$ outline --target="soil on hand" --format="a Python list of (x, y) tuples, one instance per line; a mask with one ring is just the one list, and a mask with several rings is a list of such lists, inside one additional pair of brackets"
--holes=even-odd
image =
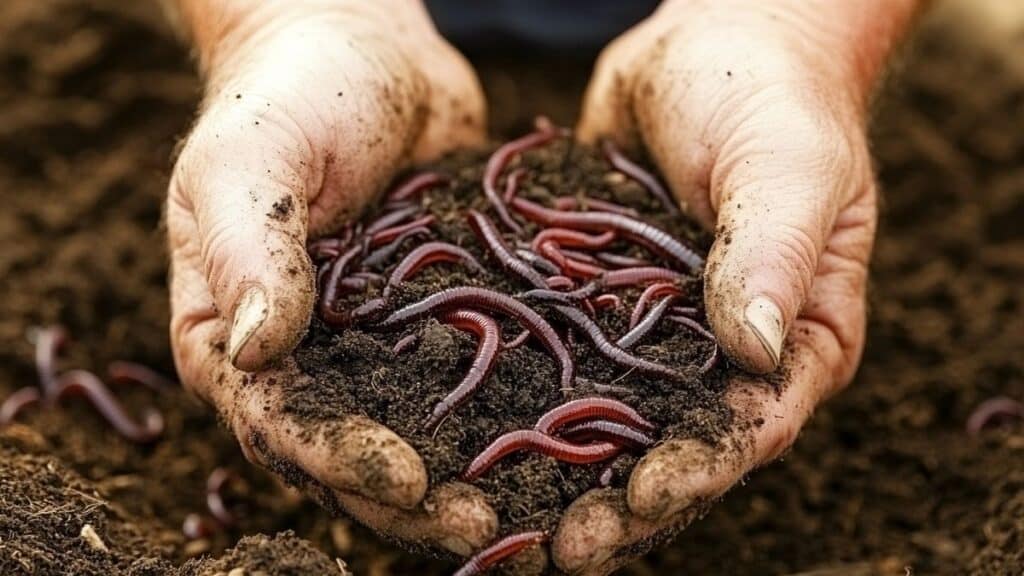
[[(979, 401), (998, 394), (1024, 399), (1024, 238), (1024, 80), (1020, 76), (1018, 44), (1004, 59), (971, 38), (949, 32), (963, 23), (932, 19), (923, 29), (879, 102), (872, 134), (884, 202), (872, 274), (870, 324), (863, 368), (852, 386), (820, 409), (786, 459), (757, 472), (667, 547), (623, 570), (623, 574), (895, 574), (1021, 574), (1024, 563), (1024, 427), (1018, 425), (967, 436), (962, 424)], [(108, 0), (41, 0), (0, 3), (0, 195), (0, 396), (34, 382), (32, 347), (26, 335), (32, 326), (62, 323), (75, 337), (61, 365), (101, 370), (112, 359), (127, 358), (172, 371), (167, 335), (166, 255), (158, 222), (174, 143), (189, 127), (200, 94), (192, 65), (163, 23), (157, 4)], [(333, 519), (248, 465), (212, 413), (178, 389), (159, 394), (122, 386), (116, 392), (134, 414), (157, 402), (168, 422), (165, 437), (153, 446), (137, 446), (120, 439), (86, 404), (71, 401), (56, 410), (27, 412), (0, 442), (0, 572), (7, 574), (174, 574), (208, 560), (209, 575), (237, 568), (273, 573), (325, 573), (338, 556), (358, 575), (444, 574), (452, 566), (403, 553), (345, 519)], [(537, 112), (569, 125), (593, 56), (588, 53), (570, 69), (544, 58), (474, 55), (494, 108), (495, 133), (504, 138), (522, 133)], [(186, 515), (204, 511), (206, 476), (219, 465), (233, 468), (244, 480), (231, 491), (239, 525), (189, 543), (179, 533)], [(98, 551), (79, 536), (87, 523), (111, 552)], [(472, 342), (456, 333), (445, 347), (471, 354)], [(439, 395), (462, 373), (459, 364), (432, 393)], [(551, 359), (537, 351), (537, 367), (551, 366)], [(291, 529), (296, 536), (264, 537)]]

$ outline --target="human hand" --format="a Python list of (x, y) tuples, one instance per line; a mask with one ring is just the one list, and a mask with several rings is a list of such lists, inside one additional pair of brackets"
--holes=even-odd
[(304, 378), (288, 356), (308, 327), (315, 296), (313, 269), (306, 253), (307, 237), (326, 233), (357, 214), (403, 165), (433, 157), (447, 149), (483, 142), (484, 99), (470, 66), (436, 33), (422, 4), (396, 1), (366, 2), (281, 2), (180, 0), (180, 14), (196, 46), (207, 83), (201, 114), (177, 161), (170, 184), (166, 215), (171, 251), (171, 334), (177, 368), (184, 384), (215, 407), (238, 438), (248, 458), (301, 485), (328, 508), (344, 508), (368, 524), (395, 537), (431, 543), (464, 555), (492, 539), (498, 521), (479, 493), (465, 486), (440, 486), (427, 495), (426, 469), (414, 449), (378, 423), (356, 416), (328, 425), (300, 425), (283, 409), (278, 382)]
[(753, 468), (777, 458), (793, 441), (817, 404), (847, 384), (856, 370), (864, 342), (866, 276), (876, 223), (876, 193), (865, 131), (867, 100), (889, 48), (912, 17), (915, 2), (809, 2), (802, 0), (666, 1), (656, 13), (610, 45), (601, 56), (586, 95), (579, 133), (585, 141), (611, 135), (626, 144), (645, 144), (685, 210), (717, 234), (706, 266), (705, 293), (707, 315), (721, 346), (733, 360), (753, 373), (776, 373), (770, 380), (750, 376), (732, 384), (727, 399), (734, 413), (732, 430), (714, 447), (694, 439), (673, 439), (653, 449), (635, 467), (626, 490), (595, 490), (578, 499), (565, 514), (552, 545), (554, 564), (568, 573), (604, 574), (622, 565), (656, 540), (677, 532)]

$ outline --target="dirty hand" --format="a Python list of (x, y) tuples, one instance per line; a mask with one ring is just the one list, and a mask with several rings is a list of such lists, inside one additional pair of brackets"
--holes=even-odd
[(329, 508), (344, 507), (365, 522), (396, 537), (426, 541), (465, 555), (493, 537), (497, 519), (481, 497), (466, 487), (442, 486), (428, 494), (425, 466), (412, 448), (386, 428), (359, 416), (323, 426), (300, 425), (284, 408), (277, 382), (299, 380), (299, 370), (288, 356), (308, 326), (315, 296), (313, 270), (305, 249), (307, 237), (330, 231), (355, 214), (404, 164), (429, 158), (449, 148), (482, 142), (485, 103), (470, 66), (438, 35), (421, 4), (396, 0), (372, 2), (341, 1), (178, 0), (177, 15), (196, 48), (207, 86), (199, 119), (184, 145), (172, 175), (166, 212), (171, 254), (171, 334), (177, 368), (184, 383), (215, 407), (237, 436), (248, 458), (301, 485)]
[(722, 1), (672, 0), (606, 49), (599, 60), (586, 96), (579, 132), (583, 140), (612, 135), (627, 144), (645, 144), (685, 210), (717, 234), (706, 267), (705, 293), (707, 316), (723, 348), (733, 360), (754, 373), (778, 372), (773, 385), (754, 378), (733, 384), (728, 399), (734, 413), (733, 429), (714, 447), (692, 439), (671, 440), (649, 452), (636, 466), (626, 491), (595, 491), (582, 496), (566, 513), (552, 546), (556, 565), (570, 573), (603, 574), (628, 561), (644, 544), (677, 531), (750, 470), (777, 457), (791, 444), (818, 402), (848, 383), (856, 369), (864, 341), (866, 276), (876, 223), (876, 193), (865, 131), (867, 100), (891, 46), (908, 25), (914, 11), (913, 0), (852, 2), (792, 0), (748, 0)]

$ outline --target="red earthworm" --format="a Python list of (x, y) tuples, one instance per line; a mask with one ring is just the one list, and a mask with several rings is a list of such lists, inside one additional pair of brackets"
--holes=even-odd
[(560, 273), (558, 266), (549, 260), (528, 249), (521, 248), (515, 250), (515, 255), (543, 273), (551, 275), (556, 275)]
[(640, 450), (652, 446), (656, 441), (645, 433), (623, 424), (604, 420), (596, 420), (592, 421), (582, 422), (567, 426), (558, 434), (572, 442), (587, 441), (606, 441), (631, 450)]
[(619, 453), (620, 449), (617, 445), (609, 442), (603, 442), (580, 445), (565, 441), (534, 430), (517, 430), (505, 434), (499, 437), (470, 462), (461, 475), (462, 481), (473, 481), (485, 473), (500, 460), (514, 452), (528, 450), (552, 457), (560, 461), (578, 465), (596, 463), (607, 459)]
[(452, 576), (478, 576), (496, 565), (528, 548), (542, 544), (548, 539), (547, 533), (538, 531), (515, 534), (504, 537), (472, 557), (461, 567)]
[(418, 195), (428, 188), (440, 185), (446, 184), (450, 181), (448, 177), (440, 173), (431, 171), (427, 171), (412, 175), (398, 185), (388, 194), (386, 199), (388, 203), (405, 201)]
[(341, 287), (347, 292), (360, 292), (365, 291), (369, 283), (366, 279), (350, 276), (340, 280)]
[(213, 521), (195, 513), (190, 513), (185, 518), (182, 525), (182, 534), (189, 540), (196, 540), (202, 538), (208, 538), (220, 530), (220, 526), (216, 525)]
[(518, 347), (525, 343), (530, 336), (530, 330), (522, 330), (516, 337), (509, 341), (505, 343), (503, 343), (502, 348), (505, 350), (510, 350)]
[(35, 329), (35, 363), (40, 387), (45, 398), (51, 398), (56, 394), (57, 388), (57, 359), (60, 351), (68, 339), (67, 331), (59, 325)]
[(560, 275), (553, 275), (546, 278), (546, 284), (550, 289), (561, 290), (571, 289), (575, 287), (575, 283), (571, 278)]
[(37, 404), (43, 399), (39, 389), (31, 386), (27, 386), (17, 390), (7, 397), (0, 406), (0, 428), (10, 424), (23, 410), (29, 406)]
[(568, 248), (563, 248), (559, 247), (561, 253), (568, 257), (576, 260), (580, 262), (592, 265), (596, 267), (600, 267), (603, 273), (604, 269), (600, 264), (599, 260), (594, 256), (585, 252)]
[(544, 278), (538, 271), (524, 261), (520, 259), (513, 253), (493, 222), (485, 215), (471, 208), (466, 215), (471, 228), (481, 241), (487, 246), (502, 268), (536, 287), (547, 286)]
[(615, 169), (636, 181), (644, 187), (673, 214), (677, 214), (681, 211), (665, 188), (655, 176), (625, 156), (610, 139), (604, 139), (601, 144), (602, 151), (606, 159)]
[(417, 342), (419, 338), (419, 334), (415, 333), (412, 333), (401, 338), (397, 341), (392, 350), (393, 354), (398, 355), (405, 351), (410, 346)]
[(394, 312), (375, 326), (381, 329), (389, 329), (421, 318), (439, 311), (445, 311), (463, 307), (480, 308), (505, 314), (514, 318), (537, 338), (557, 361), (561, 369), (560, 384), (563, 390), (571, 389), (574, 381), (575, 364), (572, 356), (549, 323), (529, 307), (505, 294), (482, 288), (470, 287), (458, 287), (444, 290)]
[(472, 364), (461, 382), (451, 392), (435, 405), (424, 427), (433, 432), (449, 414), (469, 399), (484, 382), (488, 379), (496, 365), (498, 354), (502, 347), (501, 331), (497, 322), (487, 315), (471, 310), (455, 310), (441, 315), (438, 319), (461, 330), (473, 333), (478, 339), (477, 350)]
[(519, 138), (506, 143), (498, 148), (489, 158), (486, 165), (483, 178), (483, 186), (486, 197), (495, 210), (500, 220), (516, 234), (521, 234), (522, 228), (511, 216), (506, 205), (497, 191), (497, 181), (501, 173), (513, 156), (542, 145), (546, 144), (560, 135), (560, 131), (550, 128), (543, 128)]
[(608, 231), (594, 235), (566, 228), (551, 227), (541, 231), (531, 240), (531, 247), (534, 252), (540, 252), (540, 246), (547, 242), (552, 242), (561, 247), (567, 247), (584, 248), (593, 250), (605, 248), (614, 241), (616, 236), (614, 231)]
[(647, 267), (652, 265), (645, 259), (603, 251), (594, 254), (595, 259), (606, 265), (618, 268)]
[(113, 361), (107, 367), (107, 373), (110, 380), (114, 382), (132, 382), (140, 384), (152, 390), (159, 392), (179, 386), (177, 382), (146, 366), (137, 363), (125, 361)]
[(102, 381), (95, 374), (82, 370), (72, 370), (61, 375), (57, 382), (57, 388), (54, 399), (59, 400), (69, 395), (83, 395), (121, 435), (134, 442), (141, 443), (148, 443), (157, 439), (163, 431), (164, 422), (160, 413), (152, 409), (145, 412), (142, 424), (138, 424), (128, 416), (124, 409)]
[[(638, 218), (639, 214), (636, 210), (611, 202), (595, 198), (585, 196), (581, 198), (574, 196), (561, 196), (554, 199), (553, 204), (555, 209), (563, 211), (570, 210), (581, 210), (588, 211), (590, 210), (614, 213), (628, 216)], [(511, 197), (505, 200), (510, 201)]]
[(665, 315), (669, 308), (676, 300), (678, 296), (669, 295), (658, 302), (641, 321), (634, 326), (625, 334), (616, 341), (616, 345), (625, 350), (627, 350), (632, 347), (654, 329)]
[(381, 266), (393, 256), (407, 239), (418, 236), (428, 237), (432, 234), (429, 228), (425, 226), (419, 226), (408, 230), (400, 235), (393, 241), (371, 252), (363, 259), (362, 263), (363, 267), (376, 268)]
[(554, 242), (546, 242), (540, 246), (540, 254), (557, 264), (562, 274), (571, 277), (586, 279), (590, 279), (600, 275), (606, 271), (603, 267), (597, 266), (575, 259), (567, 257), (559, 247)]
[(589, 301), (596, 310), (611, 309), (615, 309), (621, 306), (622, 302), (620, 297), (618, 295), (611, 293), (605, 293), (591, 299)]
[(365, 301), (354, 308), (348, 313), (349, 321), (354, 323), (359, 322), (364, 322), (378, 318), (387, 308), (388, 302), (384, 297), (377, 297)]
[(325, 274), (319, 302), (320, 317), (329, 325), (339, 327), (347, 325), (350, 321), (350, 313), (336, 309), (337, 302), (341, 295), (341, 281), (345, 276), (350, 264), (361, 252), (361, 246), (353, 246), (330, 264), (330, 269)]
[(581, 421), (600, 419), (614, 421), (634, 428), (651, 432), (655, 431), (657, 427), (638, 413), (635, 409), (617, 400), (599, 397), (588, 397), (567, 402), (558, 406), (544, 414), (537, 422), (533, 429), (545, 434), (553, 434), (566, 425)]
[(369, 236), (369, 247), (375, 248), (393, 241), (400, 237), (405, 233), (416, 228), (429, 226), (435, 219), (434, 215), (429, 214), (408, 222), (380, 230), (374, 233)]
[(526, 173), (525, 169), (521, 168), (514, 169), (506, 179), (506, 183), (504, 195), (504, 201), (507, 203), (510, 199), (516, 195), (521, 179)]
[(973, 436), (977, 435), (994, 420), (1001, 419), (1024, 419), (1024, 404), (1014, 399), (1004, 396), (999, 396), (983, 401), (973, 410), (967, 420), (965, 427), (967, 434)]
[(603, 488), (609, 487), (612, 483), (614, 479), (614, 466), (615, 460), (611, 460), (602, 470), (598, 479), (598, 485)]
[(598, 352), (609, 361), (624, 368), (635, 370), (650, 376), (665, 378), (677, 381), (685, 380), (684, 375), (667, 366), (637, 357), (624, 350), (609, 340), (598, 325), (581, 310), (570, 306), (559, 305), (553, 307), (563, 318), (587, 337)]
[(600, 290), (607, 289), (630, 287), (650, 282), (674, 282), (682, 279), (680, 274), (667, 268), (655, 267), (638, 267), (607, 271), (578, 289), (568, 292), (557, 292), (543, 288), (534, 289), (524, 293), (521, 297), (562, 302), (579, 301), (590, 297)]
[(644, 290), (638, 299), (631, 314), (629, 325), (630, 330), (635, 327), (642, 317), (650, 300), (669, 295), (678, 296), (682, 296), (682, 291), (676, 283), (664, 282), (659, 282), (650, 285)]
[(513, 208), (532, 221), (544, 226), (556, 226), (594, 232), (615, 231), (625, 237), (674, 262), (680, 263), (694, 272), (698, 271), (705, 265), (702, 257), (663, 230), (640, 220), (622, 215), (603, 212), (564, 212), (547, 208), (525, 199), (517, 197), (510, 202)]
[(386, 212), (367, 225), (363, 233), (366, 236), (372, 236), (381, 231), (395, 226), (411, 218), (423, 209), (417, 205), (409, 205), (401, 208)]
[(352, 276), (358, 278), (367, 280), (371, 284), (377, 283), (378, 284), (382, 284), (386, 283), (386, 278), (384, 275), (374, 272), (364, 270), (364, 271), (353, 272)]
[(710, 341), (714, 347), (710, 356), (698, 370), (701, 375), (707, 372), (719, 361), (719, 348), (716, 337), (709, 331), (696, 321), (686, 316), (670, 315), (668, 319), (688, 327)]
[(425, 266), (439, 262), (461, 263), (475, 272), (482, 272), (483, 269), (475, 258), (467, 251), (457, 246), (444, 242), (429, 242), (419, 246), (410, 252), (396, 267), (391, 274), (381, 294), (386, 298), (396, 286), (410, 278)]
[(235, 518), (225, 503), (222, 492), (225, 485), (233, 481), (237, 481), (237, 477), (230, 469), (219, 467), (212, 471), (207, 480), (206, 487), (206, 495), (207, 507), (212, 517), (222, 526), (232, 526), (235, 522)]

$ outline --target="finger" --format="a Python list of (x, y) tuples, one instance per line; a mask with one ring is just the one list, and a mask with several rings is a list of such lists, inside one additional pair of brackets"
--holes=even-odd
[(332, 489), (359, 494), (384, 504), (408, 508), (420, 503), (426, 490), (427, 476), (423, 462), (412, 448), (394, 433), (380, 425), (361, 417), (349, 417), (337, 422), (305, 423), (283, 409), (282, 387), (286, 382), (301, 386), (302, 375), (293, 361), (286, 361), (277, 368), (249, 376), (229, 364), (227, 354), (228, 326), (218, 316), (212, 295), (206, 287), (206, 277), (199, 269), (199, 253), (193, 241), (172, 250), (172, 312), (171, 329), (176, 365), (182, 380), (197, 394), (215, 407), (234, 432), (248, 458), (256, 463), (264, 463), (269, 455), (294, 463), (294, 467)]

